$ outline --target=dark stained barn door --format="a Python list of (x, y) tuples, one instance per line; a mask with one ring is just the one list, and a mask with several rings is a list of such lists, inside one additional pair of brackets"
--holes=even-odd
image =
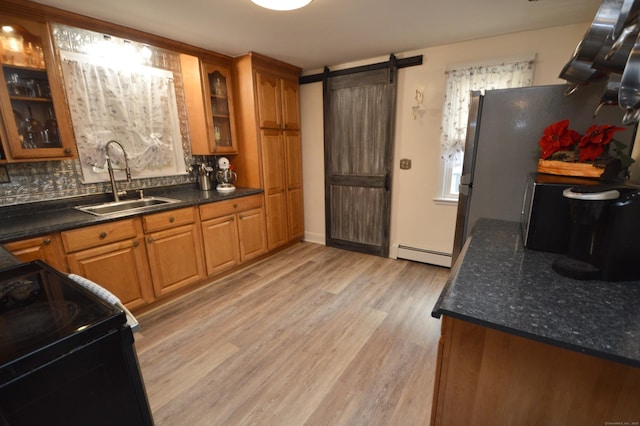
[(326, 245), (387, 257), (389, 249), (391, 198), (391, 180), (396, 94), (396, 67), (391, 67), (326, 78), (324, 87), (325, 149), (325, 189)]

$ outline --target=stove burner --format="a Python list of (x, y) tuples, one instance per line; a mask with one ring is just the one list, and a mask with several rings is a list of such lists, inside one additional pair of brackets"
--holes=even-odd
[(65, 301), (57, 305), (41, 302), (34, 303), (30, 305), (0, 313), (0, 321), (4, 324), (0, 329), (0, 342), (22, 343), (36, 337), (39, 338), (50, 335), (70, 324), (73, 319), (78, 315), (79, 307), (75, 302)]
[(33, 302), (37, 297), (39, 290), (39, 286), (30, 280), (23, 279), (0, 283), (0, 308), (12, 308), (14, 304), (9, 302), (15, 302), (15, 304), (24, 305)]

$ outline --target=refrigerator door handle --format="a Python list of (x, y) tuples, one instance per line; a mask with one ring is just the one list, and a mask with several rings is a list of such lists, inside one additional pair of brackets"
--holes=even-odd
[(470, 185), (459, 184), (459, 194), (461, 195), (468, 196), (470, 192)]
[(467, 174), (463, 174), (460, 178), (460, 185), (470, 185), (471, 183), (471, 174), (469, 173), (465, 173)]

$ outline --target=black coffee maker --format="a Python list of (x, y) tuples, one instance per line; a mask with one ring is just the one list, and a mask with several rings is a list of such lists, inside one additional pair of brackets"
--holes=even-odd
[(556, 259), (553, 264), (553, 269), (564, 276), (584, 280), (622, 281), (640, 279), (640, 192), (632, 187), (596, 185), (568, 188), (563, 191), (563, 196), (569, 199), (571, 218), (571, 232), (567, 256)]

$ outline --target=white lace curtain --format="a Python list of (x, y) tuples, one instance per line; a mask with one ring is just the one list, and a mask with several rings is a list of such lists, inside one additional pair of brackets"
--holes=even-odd
[[(105, 145), (111, 140), (116, 140), (124, 146), (132, 173), (136, 178), (184, 174), (185, 168), (177, 105), (172, 72), (155, 68), (139, 66), (118, 66), (105, 60), (97, 60), (86, 55), (69, 52), (61, 52), (63, 73), (67, 83), (66, 87), (75, 135), (85, 182), (98, 182), (108, 179), (105, 168), (106, 158)], [(122, 153), (116, 146), (109, 150), (112, 158), (119, 167), (124, 165)]]
[(462, 158), (465, 142), (469, 111), (470, 95), (472, 91), (479, 91), (517, 87), (531, 86), (533, 76), (535, 57), (505, 62), (498, 64), (471, 66), (447, 69), (446, 73), (446, 88), (441, 129), (441, 150), (443, 159), (453, 164)]

